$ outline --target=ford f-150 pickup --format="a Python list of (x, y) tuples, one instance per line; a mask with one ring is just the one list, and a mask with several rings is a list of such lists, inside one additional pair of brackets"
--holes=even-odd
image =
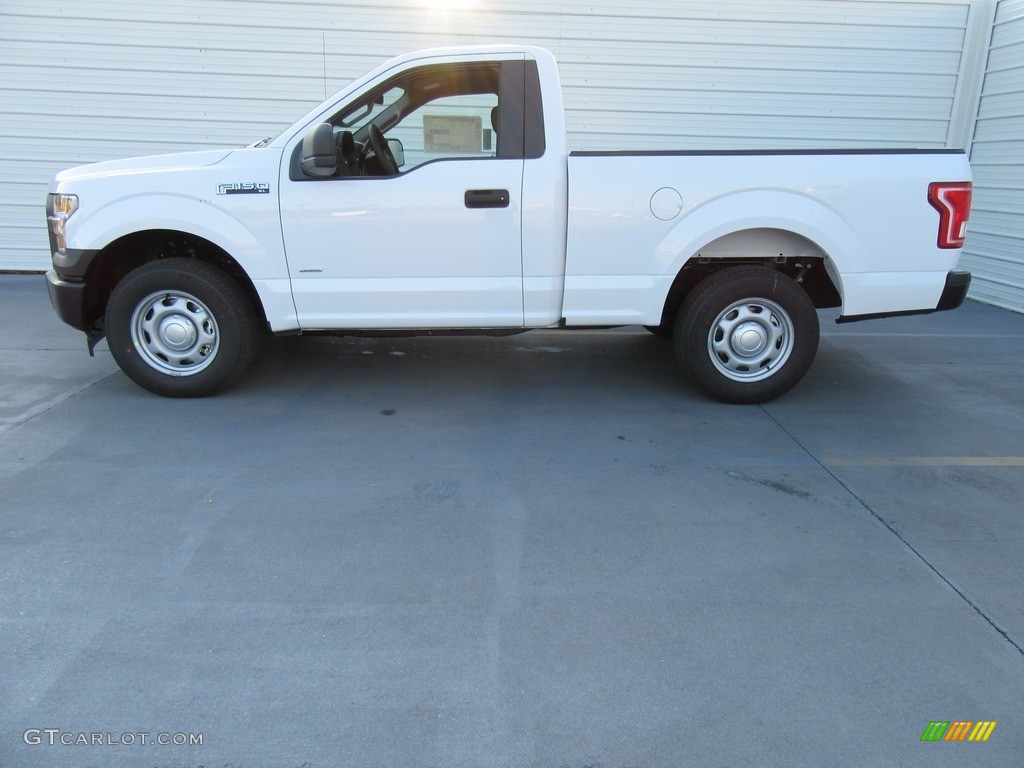
[(544, 328), (589, 328), (639, 324), (669, 338), (682, 368), (703, 392), (727, 402), (753, 403), (780, 396), (800, 381), (817, 353), (819, 330), (816, 308), (839, 307), (839, 322), (956, 308), (965, 298), (971, 274), (956, 270), (971, 203), (970, 168), (963, 152), (952, 150), (878, 150), (603, 152), (568, 150), (557, 64), (550, 52), (533, 46), (432, 49), (395, 58), (336, 94), (276, 137), (247, 147), (99, 163), (59, 172), (51, 184), (47, 210), (53, 266), (46, 276), (52, 302), (61, 319), (86, 333), (90, 351), (106, 335), (113, 358), (134, 382), (162, 396), (203, 396), (232, 384), (252, 360), (261, 334), (475, 332), (497, 334)]

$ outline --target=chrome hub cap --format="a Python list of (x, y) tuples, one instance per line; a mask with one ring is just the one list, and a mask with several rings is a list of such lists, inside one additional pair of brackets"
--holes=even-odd
[(131, 317), (131, 337), (135, 348), (146, 363), (160, 372), (177, 376), (194, 375), (209, 366), (215, 358), (219, 347), (219, 331), (215, 318), (208, 308), (196, 297), (182, 292), (161, 292), (149, 295), (137, 305)]
[(708, 338), (708, 349), (711, 361), (719, 372), (731, 380), (747, 382), (763, 380), (772, 375), (788, 358), (792, 352), (794, 332), (792, 322), (786, 311), (776, 303), (761, 298), (749, 298), (732, 304), (720, 313), (711, 326)]

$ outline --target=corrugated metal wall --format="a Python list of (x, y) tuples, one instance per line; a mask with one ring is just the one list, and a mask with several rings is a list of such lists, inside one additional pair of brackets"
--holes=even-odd
[(821, 147), (876, 146), (944, 147), (951, 139), (970, 0), (892, 2), (887, 0), (715, 0), (637, 0), (627, 3), (574, 0), (492, 0), (478, 3), (417, 0), (341, 0), (331, 3), (296, 0), (180, 0), (168, 5), (115, 0), (40, 3), (4, 0), (0, 16), (0, 268), (45, 268), (49, 259), (41, 209), (49, 177), (61, 168), (101, 159), (249, 143), (277, 131), (324, 97), (390, 55), (427, 46), (484, 42), (522, 42), (547, 46), (559, 57), (565, 89), (570, 146), (575, 149)]
[(975, 180), (975, 194), (967, 244), (962, 264), (973, 273), (972, 296), (983, 301), (1019, 311), (1024, 310), (1024, 0), (1001, 0), (997, 8), (984, 84), (971, 154)]

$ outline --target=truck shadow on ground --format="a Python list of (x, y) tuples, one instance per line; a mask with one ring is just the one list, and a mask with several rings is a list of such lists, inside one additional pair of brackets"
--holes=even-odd
[(438, 391), (481, 390), (533, 390), (538, 398), (554, 389), (586, 389), (591, 396), (602, 392), (607, 396), (666, 396), (699, 399), (703, 397), (678, 368), (670, 344), (639, 329), (634, 333), (621, 331), (577, 332), (533, 332), (503, 337), (441, 336), (385, 338), (308, 336), (263, 339), (257, 360), (238, 386), (250, 391), (293, 387), (327, 389), (340, 393), (347, 387), (426, 387)]
[[(455, 336), (394, 337), (376, 338), (362, 337), (302, 336), (263, 339), (257, 360), (235, 388), (248, 392), (296, 389), (344, 394), (345, 389), (427, 387), (438, 394), (472, 390), (515, 391), (542, 399), (554, 391), (587, 391), (587, 396), (602, 399), (623, 397), (662, 398), (673, 404), (708, 400), (677, 365), (671, 342), (638, 329), (574, 332), (536, 331), (505, 337)], [(816, 360), (803, 382), (776, 402), (799, 401), (808, 404), (884, 397), (904, 388), (883, 362), (870, 359), (870, 350), (857, 340), (837, 338), (823, 341)]]

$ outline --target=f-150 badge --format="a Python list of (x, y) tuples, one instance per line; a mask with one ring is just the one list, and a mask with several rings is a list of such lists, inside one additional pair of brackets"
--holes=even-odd
[(269, 194), (270, 190), (269, 183), (260, 182), (252, 183), (227, 183), (219, 185), (218, 190), (218, 195), (247, 194)]

